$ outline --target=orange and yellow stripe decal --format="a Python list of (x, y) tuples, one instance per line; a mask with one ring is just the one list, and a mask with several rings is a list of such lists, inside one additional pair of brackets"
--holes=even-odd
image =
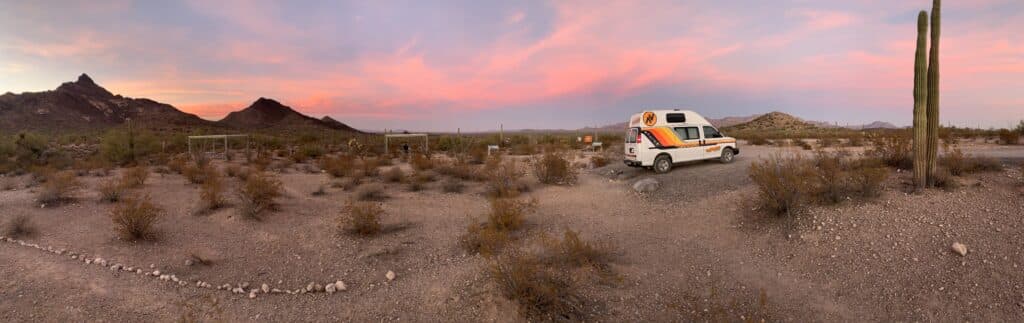
[(664, 127), (654, 127), (650, 128), (644, 128), (643, 131), (650, 133), (656, 140), (660, 144), (661, 148), (678, 148), (695, 147), (699, 146), (699, 142), (685, 142), (679, 138), (677, 133), (670, 128)]
[(710, 140), (706, 140), (705, 144), (708, 145), (715, 144), (734, 143), (737, 141), (734, 139), (712, 139)]

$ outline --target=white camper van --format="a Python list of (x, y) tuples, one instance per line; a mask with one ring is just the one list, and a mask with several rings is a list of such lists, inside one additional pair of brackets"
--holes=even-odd
[(704, 118), (693, 111), (681, 110), (651, 110), (636, 114), (630, 118), (625, 139), (625, 164), (634, 167), (652, 168), (658, 173), (668, 172), (675, 163), (699, 160), (718, 159), (724, 163), (730, 163), (739, 152), (736, 139), (725, 136)]

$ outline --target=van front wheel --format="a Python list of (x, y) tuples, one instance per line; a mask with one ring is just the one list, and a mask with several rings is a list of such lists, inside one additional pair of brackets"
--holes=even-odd
[(723, 163), (731, 163), (734, 159), (734, 153), (732, 149), (726, 148), (727, 149), (723, 149), (722, 156), (721, 154), (720, 161)]
[(667, 155), (661, 155), (657, 156), (654, 162), (654, 169), (656, 173), (666, 173), (670, 171), (672, 167), (672, 163), (671, 158)]

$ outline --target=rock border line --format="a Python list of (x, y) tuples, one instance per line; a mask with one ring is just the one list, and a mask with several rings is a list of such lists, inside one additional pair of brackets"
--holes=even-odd
[[(322, 284), (310, 281), (306, 286), (295, 289), (285, 289), (271, 288), (269, 284), (264, 283), (257, 287), (246, 282), (235, 285), (228, 284), (216, 285), (203, 280), (189, 281), (180, 279), (174, 274), (156, 269), (152, 264), (148, 270), (142, 267), (130, 266), (97, 257), (90, 258), (87, 254), (68, 250), (64, 248), (54, 248), (50, 246), (44, 246), (9, 237), (0, 236), (0, 242), (4, 242), (51, 253), (55, 255), (68, 257), (72, 260), (81, 262), (87, 265), (96, 265), (108, 269), (113, 272), (125, 272), (166, 282), (182, 287), (191, 287), (227, 292), (240, 295), (248, 294), (248, 299), (256, 299), (260, 294), (301, 295), (319, 293), (333, 294), (347, 290), (347, 286), (343, 281), (339, 280)], [(386, 275), (389, 281), (394, 279), (395, 275), (391, 270)]]

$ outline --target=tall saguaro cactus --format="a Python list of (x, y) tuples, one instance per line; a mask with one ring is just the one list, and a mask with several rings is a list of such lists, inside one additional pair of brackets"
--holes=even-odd
[(939, 51), (941, 0), (933, 0), (933, 6), (931, 14), (931, 31), (929, 61), (927, 77), (927, 138), (927, 167), (926, 171), (927, 183), (930, 187), (934, 185), (937, 160), (939, 121)]
[(927, 61), (926, 54), (928, 26), (928, 15), (925, 11), (921, 11), (918, 16), (918, 34), (915, 61), (913, 134), (913, 173), (914, 183), (917, 188), (924, 188), (927, 183), (927, 155), (926, 151), (927, 145), (927, 98), (928, 94), (927, 81)]

